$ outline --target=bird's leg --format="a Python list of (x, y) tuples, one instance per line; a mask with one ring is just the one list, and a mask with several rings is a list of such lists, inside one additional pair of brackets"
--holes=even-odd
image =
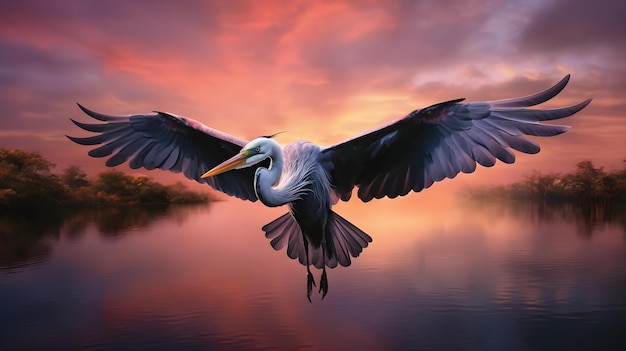
[(325, 245), (322, 246), (323, 256), (323, 269), (322, 274), (320, 280), (320, 287), (318, 292), (323, 292), (322, 298), (323, 300), (328, 291), (328, 281), (326, 271), (326, 267), (325, 260), (326, 252)]
[(306, 261), (307, 277), (307, 298), (311, 303), (311, 294), (313, 287), (315, 284), (314, 278), (310, 270), (309, 256), (308, 247), (308, 241), (305, 237), (304, 240), (304, 244)]

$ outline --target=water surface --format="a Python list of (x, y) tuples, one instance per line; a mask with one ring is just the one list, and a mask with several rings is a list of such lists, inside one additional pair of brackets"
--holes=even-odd
[[(329, 350), (364, 349), (553, 350), (626, 349), (626, 216), (621, 210), (573, 205), (493, 204), (432, 200), (418, 196), (363, 204), (357, 202), (336, 206), (336, 211), (370, 234), (375, 240), (350, 267), (328, 270), (330, 290), (323, 302), (316, 293), (311, 304), (307, 301), (305, 268), (282, 252), (272, 250), (260, 227), (286, 211), (234, 200), (212, 203), (208, 206), (123, 208), (82, 211), (65, 216), (15, 218), (0, 217), (0, 346), (3, 350), (22, 349), (296, 349)], [(312, 270), (318, 281), (320, 270)]]

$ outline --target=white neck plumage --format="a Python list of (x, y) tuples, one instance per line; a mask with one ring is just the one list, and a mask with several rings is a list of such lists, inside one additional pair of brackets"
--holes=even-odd
[(273, 142), (270, 157), (270, 164), (268, 168), (260, 167), (255, 171), (254, 187), (257, 197), (264, 205), (271, 207), (277, 207), (300, 199), (306, 187), (310, 183), (307, 172), (297, 172), (298, 170), (284, 167), (284, 158), (283, 151), (278, 143)]

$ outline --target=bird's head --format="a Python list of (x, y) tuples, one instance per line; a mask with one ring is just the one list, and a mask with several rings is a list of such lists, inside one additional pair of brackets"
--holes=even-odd
[(270, 137), (260, 137), (251, 141), (242, 148), (239, 153), (227, 160), (216, 166), (212, 169), (202, 175), (201, 178), (205, 178), (213, 176), (235, 169), (240, 169), (250, 167), (259, 163), (272, 156), (272, 153), (274, 149), (274, 144), (278, 144)]

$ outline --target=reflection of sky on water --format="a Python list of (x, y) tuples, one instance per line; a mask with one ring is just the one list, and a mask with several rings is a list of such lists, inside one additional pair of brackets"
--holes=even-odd
[(0, 270), (0, 338), (24, 346), (43, 346), (53, 340), (67, 346), (118, 346), (139, 345), (145, 348), (211, 346), (215, 348), (273, 348), (310, 347), (314, 349), (437, 347), (483, 348), (568, 346), (585, 347), (598, 340), (625, 341), (616, 331), (626, 328), (626, 275), (624, 230), (614, 222), (598, 224), (591, 235), (580, 235), (580, 224), (569, 215), (555, 214), (547, 219), (522, 206), (484, 205), (420, 196), (410, 198), (338, 205), (336, 211), (370, 234), (375, 240), (350, 267), (329, 270), (330, 291), (324, 301), (306, 302), (304, 266), (271, 248), (260, 227), (285, 211), (233, 200), (215, 203), (204, 209), (192, 208), (145, 214), (144, 220), (107, 232), (93, 221), (65, 220), (55, 236), (46, 239), (50, 248), (47, 258), (36, 265)]

